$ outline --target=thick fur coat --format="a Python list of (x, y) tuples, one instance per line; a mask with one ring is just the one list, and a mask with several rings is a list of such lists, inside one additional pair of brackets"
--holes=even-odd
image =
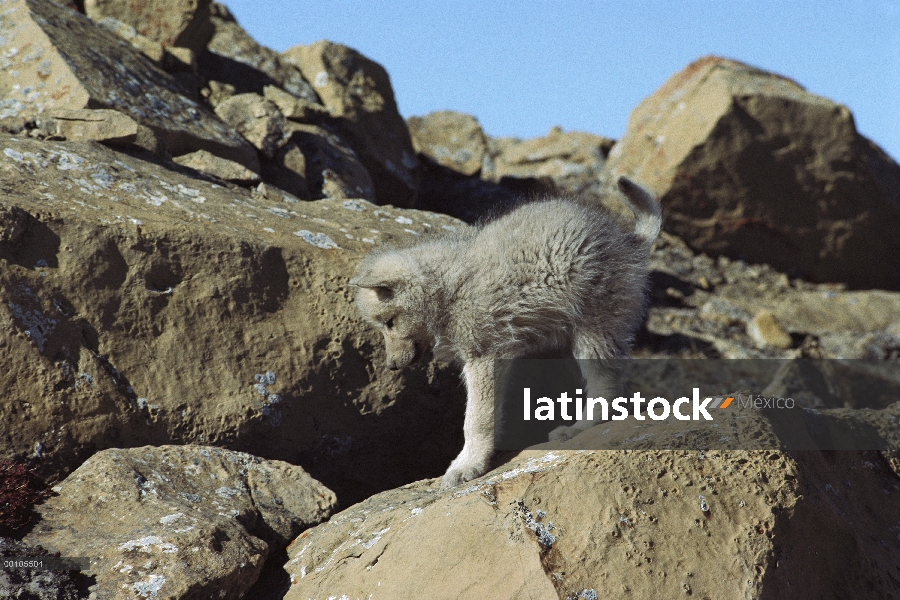
[[(355, 299), (363, 317), (384, 334), (388, 366), (395, 370), (411, 364), (431, 345), (436, 358), (461, 364), (468, 391), (464, 428), (465, 444), (461, 454), (452, 462), (441, 483), (447, 488), (485, 473), (493, 450), (494, 359), (513, 359), (547, 351), (567, 350), (577, 359), (627, 358), (633, 337), (645, 310), (647, 279), (647, 258), (661, 224), (659, 205), (647, 191), (623, 176), (617, 184), (635, 215), (635, 228), (626, 228), (608, 212), (564, 197), (532, 202), (482, 226), (457, 234), (438, 237), (409, 247), (378, 249), (365, 258), (351, 284), (359, 288)], [(581, 364), (588, 392), (596, 397), (608, 394), (614, 384), (596, 361)], [(574, 431), (557, 433), (557, 437), (568, 437)]]

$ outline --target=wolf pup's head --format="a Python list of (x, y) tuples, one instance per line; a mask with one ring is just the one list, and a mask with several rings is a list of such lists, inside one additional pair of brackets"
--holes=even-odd
[(367, 256), (361, 263), (358, 274), (350, 280), (350, 285), (357, 287), (356, 304), (364, 319), (379, 330), (384, 336), (388, 368), (396, 370), (406, 367), (422, 356), (427, 345), (432, 343), (427, 327), (424, 280), (413, 259), (405, 251), (390, 250)]

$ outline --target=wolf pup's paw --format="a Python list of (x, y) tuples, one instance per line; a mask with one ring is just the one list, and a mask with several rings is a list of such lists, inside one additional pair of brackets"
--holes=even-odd
[(487, 469), (480, 465), (462, 465), (458, 467), (451, 467), (441, 479), (441, 489), (448, 489), (469, 481), (485, 473)]

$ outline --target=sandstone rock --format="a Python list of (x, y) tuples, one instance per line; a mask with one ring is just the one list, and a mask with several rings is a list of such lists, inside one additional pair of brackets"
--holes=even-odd
[(161, 43), (138, 33), (134, 27), (115, 18), (107, 16), (98, 19), (94, 17), (96, 24), (108, 30), (129, 42), (151, 60), (156, 66), (163, 67), (166, 51)]
[(545, 137), (504, 144), (500, 153), (493, 156), (494, 171), (489, 175), (495, 180), (503, 177), (528, 178), (550, 178), (558, 189), (573, 193), (582, 193), (589, 190), (597, 184), (606, 157), (614, 142), (608, 138), (582, 132), (564, 132), (556, 126)]
[(376, 198), (376, 192), (372, 179), (355, 152), (336, 135), (323, 127), (296, 123), (292, 123), (289, 128), (292, 132), (290, 140), (302, 150), (309, 178), (306, 182), (313, 196), (337, 199), (354, 198), (361, 198), (374, 202)]
[(382, 337), (361, 323), (346, 282), (362, 255), (379, 243), (402, 241), (463, 224), (446, 216), (378, 207), (359, 199), (302, 202), (271, 187), (265, 195), (196, 178), (94, 142), (46, 142), (0, 134), (0, 177), (3, 232), (13, 243), (0, 244), (0, 407), (0, 458), (29, 459), (44, 479), (62, 478), (98, 450), (113, 447), (195, 443), (215, 445), (301, 465), (349, 504), (377, 491), (443, 472), (462, 444), (463, 394), (456, 371), (430, 361), (401, 373), (386, 370)]
[(257, 94), (247, 93), (233, 96), (217, 105), (215, 109), (216, 114), (226, 122), (231, 125), (266, 156), (273, 159), (285, 134), (285, 124), (284, 117), (274, 103)]
[(220, 157), (235, 161), (253, 170), (258, 170), (256, 151), (237, 134), (207, 111), (183, 95), (183, 90), (170, 76), (154, 67), (148, 59), (128, 44), (80, 14), (47, 0), (11, 0), (0, 18), (5, 50), (0, 65), (0, 116), (32, 116), (47, 110), (113, 107), (160, 134), (173, 154), (205, 149)]
[(284, 52), (283, 57), (300, 68), (305, 78), (310, 81), (332, 116), (336, 118), (342, 135), (354, 150), (372, 178), (378, 203), (406, 207), (413, 206), (419, 184), (418, 165), (407, 128), (397, 109), (388, 74), (380, 65), (347, 47), (326, 41), (321, 41), (309, 46), (297, 46)]
[(321, 105), (295, 96), (273, 85), (266, 85), (263, 91), (265, 98), (276, 104), (284, 116), (289, 119), (300, 122), (316, 123), (325, 119), (330, 113)]
[(215, 32), (205, 51), (198, 54), (198, 68), (207, 80), (214, 80), (234, 85), (239, 93), (251, 92), (261, 94), (266, 85), (276, 85), (291, 94), (312, 103), (319, 103), (319, 97), (303, 76), (298, 68), (282, 58), (278, 53), (257, 43), (235, 20), (222, 4), (212, 3), (213, 15), (212, 20)]
[(265, 461), (243, 453), (202, 446), (149, 446), (125, 450), (111, 449), (95, 454), (54, 489), (58, 495), (39, 506), (41, 521), (25, 540), (66, 556), (91, 558), (89, 574), (97, 580), (90, 590), (100, 597), (240, 598), (253, 585), (265, 560), (303, 530), (328, 518), (336, 504), (335, 495), (300, 468), (280, 461)]
[[(779, 451), (616, 451), (567, 450), (578, 445), (577, 437), (554, 451), (530, 449), (491, 473), (455, 489), (440, 491), (423, 482), (379, 494), (306, 532), (289, 547), (291, 587), (286, 599), (329, 596), (403, 598), (587, 598), (631, 596), (643, 598), (706, 597), (768, 598), (790, 593), (805, 599), (831, 594), (852, 596), (861, 586), (876, 595), (888, 595), (895, 585), (888, 575), (900, 546), (896, 537), (883, 534), (900, 518), (900, 504), (883, 499), (900, 493), (895, 474), (877, 452), (840, 453), (828, 459), (819, 453), (790, 454)], [(597, 434), (597, 426), (581, 436)]]
[(900, 251), (900, 242), (895, 234), (900, 223), (900, 166), (857, 132), (849, 109), (808, 92), (791, 80), (726, 59), (709, 57), (696, 61), (668, 81), (633, 111), (625, 137), (612, 150), (604, 173), (629, 174), (654, 189), (662, 197), (667, 230), (682, 236), (694, 249), (768, 263), (781, 270), (813, 280), (845, 282), (854, 287), (900, 289), (900, 273), (891, 261)]
[(437, 111), (421, 117), (410, 117), (407, 122), (414, 147), (417, 153), (423, 154), (437, 163), (467, 176), (472, 176), (480, 173), (487, 149), (486, 138), (477, 120), (472, 116), (451, 111)]
[(174, 163), (236, 184), (246, 185), (258, 182), (260, 178), (258, 174), (235, 162), (220, 158), (203, 150), (172, 158)]
[(791, 337), (777, 321), (770, 311), (764, 310), (757, 313), (748, 324), (747, 329), (747, 333), (754, 342), (761, 347), (771, 347), (785, 349), (790, 348), (792, 344)]
[(46, 112), (44, 116), (39, 117), (38, 124), (52, 135), (71, 140), (92, 140), (121, 145), (133, 143), (137, 138), (139, 124), (130, 117), (116, 110), (100, 109), (82, 109), (78, 110), (53, 110)]
[(152, 2), (129, 2), (122, 0), (85, 0), (84, 5), (85, 12), (92, 20), (99, 20), (106, 17), (112, 17), (135, 28), (140, 35), (160, 43), (164, 46), (173, 46), (189, 48), (197, 52), (203, 50), (213, 33), (213, 27), (210, 21), (210, 0), (156, 0)]

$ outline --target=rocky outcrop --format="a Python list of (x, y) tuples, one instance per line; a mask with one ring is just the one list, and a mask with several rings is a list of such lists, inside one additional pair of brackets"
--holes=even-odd
[(4, 47), (16, 50), (5, 53), (0, 63), (0, 117), (31, 117), (52, 109), (115, 108), (151, 130), (165, 142), (168, 151), (175, 155), (203, 149), (223, 158), (237, 162), (254, 171), (259, 171), (259, 162), (254, 148), (206, 109), (185, 96), (183, 88), (170, 76), (156, 67), (138, 50), (82, 15), (48, 0), (16, 0), (10, 2), (0, 17), (0, 29), (4, 36)]
[(857, 132), (849, 109), (810, 93), (791, 80), (731, 60), (709, 57), (696, 61), (668, 81), (633, 111), (626, 134), (611, 152), (605, 171), (630, 175), (653, 188), (662, 197), (666, 230), (684, 238), (694, 249), (768, 264), (803, 279), (843, 282), (858, 288), (900, 289), (900, 272), (892, 264), (900, 249), (896, 232), (900, 226), (900, 166)]
[(591, 444), (583, 439), (601, 433), (597, 427), (552, 450), (529, 449), (496, 470), (459, 488), (440, 491), (427, 481), (384, 492), (342, 512), (300, 536), (289, 548), (288, 571), (292, 585), (285, 598), (336, 597), (522, 598), (683, 597), (777, 598), (790, 589), (794, 597), (811, 598), (832, 594), (852, 596), (861, 588), (885, 595), (897, 591), (895, 560), (900, 544), (893, 532), (900, 517), (898, 474), (882, 454), (874, 451), (827, 456), (817, 452), (787, 453), (779, 450), (718, 452), (635, 450), (627, 451), (573, 450)]
[[(889, 368), (900, 355), (900, 295), (891, 261), (896, 244), (897, 166), (855, 131), (847, 110), (809, 94), (788, 80), (722, 59), (704, 59), (676, 77), (637, 109), (623, 141), (555, 128), (538, 139), (490, 138), (471, 116), (447, 112), (400, 120), (385, 69), (349, 48), (325, 41), (279, 54), (254, 42), (222, 5), (200, 1), (144, 3), (87, 2), (96, 22), (48, 0), (8, 0), (0, 14), (0, 457), (59, 484), (25, 542), (0, 543), (0, 552), (93, 556), (84, 575), (26, 578), (0, 573), (0, 595), (83, 596), (92, 584), (95, 597), (282, 597), (382, 597), (777, 597), (898, 593), (896, 564), (900, 377)], [(594, 428), (569, 441), (496, 457), (497, 470), (461, 488), (439, 491), (428, 477), (440, 476), (461, 447), (464, 391), (457, 368), (431, 360), (397, 373), (385, 369), (382, 337), (359, 320), (347, 279), (368, 250), (468, 227), (448, 213), (472, 221), (540, 192), (573, 193), (599, 200), (611, 174), (626, 172), (661, 192), (667, 224), (651, 255), (651, 303), (634, 351), (640, 358), (856, 358), (810, 370), (805, 362), (754, 361), (772, 383), (759, 393), (795, 396), (804, 408), (791, 427), (815, 437), (844, 431), (851, 452), (812, 453), (775, 440), (788, 429), (763, 414), (724, 423), (738, 441), (754, 440), (756, 450), (707, 449), (695, 429), (661, 425), (676, 450), (658, 451), (631, 426)], [(656, 383), (685, 387), (687, 377), (675, 368)], [(338, 500), (348, 510), (301, 534), (300, 530), (326, 518)], [(686, 361), (724, 376), (720, 361)], [(825, 376), (839, 377), (840, 385), (820, 386)], [(17, 537), (31, 524), (15, 519)], [(857, 380), (875, 374), (873, 387)]]
[(423, 164), (423, 176), (418, 206), (452, 215), (470, 221), (512, 205), (524, 198), (545, 193), (559, 193), (578, 194), (603, 201), (604, 189), (598, 178), (613, 140), (582, 132), (564, 132), (559, 128), (553, 128), (546, 137), (523, 140), (515, 138), (492, 138), (486, 135), (474, 117), (451, 111), (440, 111), (407, 120), (414, 146)]
[(495, 140), (492, 144), (493, 172), (487, 174), (496, 181), (504, 178), (529, 179), (549, 178), (558, 190), (573, 194), (599, 194), (598, 180), (607, 155), (615, 142), (611, 139), (583, 132), (565, 132), (556, 126), (545, 137), (526, 140), (504, 139)]
[(340, 134), (346, 139), (370, 174), (375, 186), (375, 195), (379, 203), (405, 207), (414, 206), (419, 182), (418, 165), (407, 128), (397, 109), (388, 75), (383, 67), (354, 50), (325, 40), (308, 46), (298, 46), (285, 51), (282, 56), (300, 68), (306, 80), (310, 81), (325, 106), (333, 117)]
[(4, 458), (30, 458), (44, 477), (63, 477), (100, 448), (169, 444), (212, 444), (301, 465), (347, 502), (444, 470), (461, 442), (462, 396), (457, 376), (447, 365), (426, 364), (400, 374), (386, 370), (381, 335), (361, 325), (346, 282), (360, 256), (379, 243), (403, 241), (465, 224), (441, 215), (378, 207), (359, 199), (305, 202), (267, 185), (252, 191), (215, 182), (91, 142), (52, 142), (0, 135), (0, 179), (4, 186), (0, 252), (0, 350), (0, 446)]
[(265, 461), (246, 454), (201, 446), (162, 446), (98, 452), (53, 489), (57, 495), (40, 507), (41, 523), (24, 540), (69, 557), (90, 557), (90, 568), (82, 572), (96, 580), (90, 591), (102, 598), (161, 597), (241, 598), (254, 583), (266, 559), (305, 529), (327, 519), (336, 504), (335, 495), (296, 466), (277, 461)]
[(273, 85), (296, 97), (319, 105), (319, 97), (297, 67), (282, 58), (280, 54), (257, 43), (237, 22), (224, 5), (213, 2), (212, 6), (214, 33), (204, 52), (198, 54), (198, 65), (206, 80), (226, 82), (234, 87), (237, 93), (253, 93), (262, 94), (265, 86)]

